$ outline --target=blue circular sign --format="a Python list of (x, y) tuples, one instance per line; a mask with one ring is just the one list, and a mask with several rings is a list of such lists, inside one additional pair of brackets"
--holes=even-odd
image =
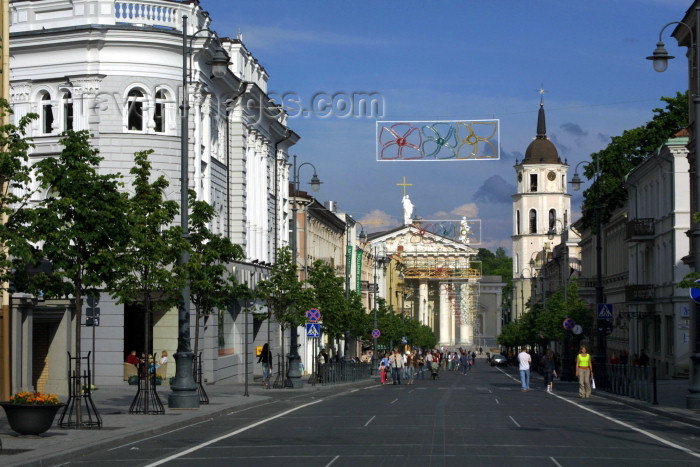
[(381, 333), (380, 333), (379, 329), (374, 329), (372, 332), (373, 339), (374, 338), (376, 338), (380, 337)]
[[(690, 298), (696, 303), (700, 304), (700, 288), (696, 287), (692, 287), (694, 288), (690, 288), (689, 295), (690, 293)], [(694, 282), (699, 285), (700, 285), (700, 279), (699, 279)]]
[(316, 323), (321, 320), (321, 315), (318, 309), (312, 308), (306, 312), (306, 318), (312, 323)]

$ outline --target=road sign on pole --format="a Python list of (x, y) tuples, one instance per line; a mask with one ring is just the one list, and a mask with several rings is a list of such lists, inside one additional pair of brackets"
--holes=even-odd
[[(700, 304), (700, 288), (696, 287), (692, 287), (689, 292), (690, 294), (690, 298), (696, 303)], [(700, 279), (699, 279), (694, 282), (700, 286)]]
[(613, 304), (598, 303), (598, 311), (597, 315), (598, 319), (603, 320), (611, 320), (614, 318), (613, 311)]
[(374, 329), (372, 332), (372, 337), (375, 338), (381, 337), (380, 336), (381, 334), (379, 329)]
[(306, 335), (307, 337), (316, 338), (320, 337), (320, 324), (318, 323), (306, 323)]
[(316, 323), (320, 321), (321, 317), (320, 311), (315, 308), (311, 308), (313, 309), (309, 309), (306, 313), (306, 317), (310, 323)]

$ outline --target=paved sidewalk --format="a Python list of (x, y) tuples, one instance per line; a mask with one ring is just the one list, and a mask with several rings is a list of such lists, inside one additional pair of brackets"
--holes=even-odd
[(167, 400), (171, 391), (168, 385), (161, 386), (157, 392), (166, 409), (164, 415), (130, 415), (128, 411), (136, 391), (136, 387), (127, 385), (101, 387), (91, 394), (103, 422), (103, 428), (88, 430), (62, 429), (55, 426), (41, 436), (21, 436), (10, 429), (4, 411), (0, 408), (0, 441), (3, 447), (0, 451), (0, 467), (18, 466), (55, 465), (96, 449), (106, 449), (140, 439), (145, 435), (161, 433), (224, 414), (233, 410), (264, 403), (278, 397), (286, 397), (305, 392), (337, 390), (338, 386), (311, 386), (305, 382), (303, 389), (277, 389), (265, 390), (259, 381), (249, 384), (248, 397), (244, 396), (245, 388), (244, 384), (225, 383), (205, 386), (210, 403), (197, 409), (167, 409)]

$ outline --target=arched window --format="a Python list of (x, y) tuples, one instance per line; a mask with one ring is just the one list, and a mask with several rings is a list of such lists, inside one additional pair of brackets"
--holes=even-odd
[(50, 96), (48, 92), (44, 92), (41, 96), (41, 132), (44, 134), (51, 134), (53, 131), (53, 123), (54, 119), (53, 114), (53, 109)]
[(127, 129), (130, 131), (143, 131), (144, 127), (144, 117), (143, 113), (144, 109), (144, 93), (139, 89), (133, 89), (129, 91), (127, 98)]
[(74, 113), (73, 112), (73, 103), (72, 96), (70, 92), (65, 92), (62, 96), (61, 100), (62, 108), (62, 131), (72, 130), (73, 128)]
[(166, 104), (168, 96), (166, 92), (161, 89), (156, 92), (155, 97), (155, 106), (153, 118), (154, 122), (154, 131), (157, 133), (166, 133), (167, 113)]
[(537, 214), (535, 209), (531, 209), (529, 215), (529, 221), (530, 233), (537, 233)]
[(521, 233), (521, 217), (520, 212), (518, 209), (516, 212), (516, 235), (520, 235)]
[(554, 209), (550, 209), (549, 212), (549, 227), (548, 231), (552, 232), (550, 231), (556, 232), (556, 210)]

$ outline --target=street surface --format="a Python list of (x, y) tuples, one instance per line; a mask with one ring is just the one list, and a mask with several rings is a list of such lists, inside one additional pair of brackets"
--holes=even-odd
[(599, 397), (578, 399), (576, 383), (555, 382), (555, 394), (545, 394), (539, 375), (533, 374), (532, 391), (521, 392), (516, 368), (492, 368), (483, 360), (479, 360), (467, 376), (442, 370), (436, 382), (428, 375), (413, 385), (381, 385), (374, 381), (339, 388), (337, 393), (319, 396), (312, 393), (297, 394), (292, 390), (274, 391), (274, 400), (251, 407), (242, 408), (200, 423), (92, 454), (62, 465), (158, 466), (317, 466), (587, 466), (700, 466), (700, 428), (692, 426)]

